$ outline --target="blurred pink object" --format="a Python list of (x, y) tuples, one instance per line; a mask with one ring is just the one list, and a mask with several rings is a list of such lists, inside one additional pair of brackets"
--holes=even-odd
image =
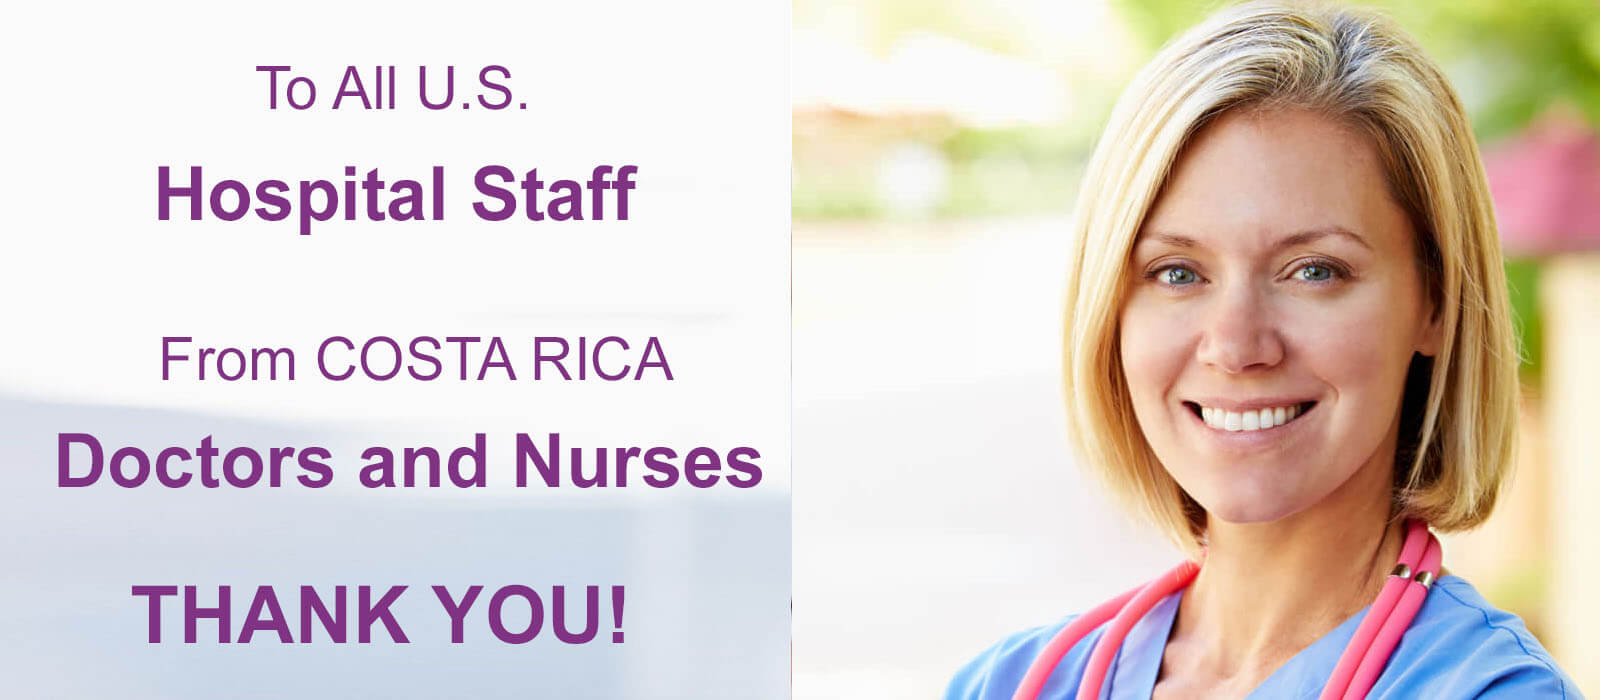
[(1540, 119), (1523, 132), (1485, 153), (1485, 165), (1498, 219), (1499, 229), (1506, 254), (1513, 256), (1600, 249), (1600, 138), (1578, 115), (1558, 111)]

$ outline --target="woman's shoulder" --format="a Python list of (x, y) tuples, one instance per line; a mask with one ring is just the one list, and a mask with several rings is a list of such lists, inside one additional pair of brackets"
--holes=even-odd
[(1039, 656), (1051, 639), (1077, 616), (1073, 615), (1052, 623), (1026, 629), (1009, 635), (992, 644), (959, 669), (948, 685), (945, 695), (946, 700), (1009, 700), (1035, 658)]
[[(1370, 698), (1464, 698), (1497, 700), (1557, 698), (1563, 700), (1582, 700), (1583, 696), (1518, 616), (1494, 607), (1466, 580), (1454, 575), (1440, 578), (1369, 694)], [(1030, 666), (1059, 631), (1077, 616), (1070, 616), (1052, 623), (1021, 630), (993, 643), (960, 668), (947, 687), (945, 700), (1009, 700)], [(1043, 697), (1063, 693), (1056, 687), (1075, 682), (1101, 629), (1096, 629), (1069, 650), (1048, 682)], [(1335, 659), (1330, 656), (1319, 676), (1324, 679)], [(1148, 631), (1159, 635), (1159, 625)]]
[[(946, 690), (946, 700), (1010, 700), (1029, 669), (1064, 628), (1079, 617), (1074, 614), (1051, 624), (1031, 628), (1009, 635), (989, 647), (957, 672)], [(1112, 665), (1108, 682), (1147, 686), (1154, 682), (1165, 641), (1180, 598), (1177, 592), (1160, 600), (1128, 630)], [(1055, 661), (1038, 697), (1070, 697), (1084, 674), (1091, 652), (1108, 625), (1104, 622), (1080, 638)]]
[(1583, 698), (1580, 692), (1518, 616), (1493, 606), (1465, 579), (1453, 575), (1439, 578), (1374, 689), (1373, 697), (1525, 698)]

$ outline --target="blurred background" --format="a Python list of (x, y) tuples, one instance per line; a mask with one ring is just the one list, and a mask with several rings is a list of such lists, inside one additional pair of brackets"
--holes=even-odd
[[(1220, 4), (1190, 0), (1022, 1), (1001, 5), (961, 0), (793, 1), (793, 150), (794, 460), (795, 690), (796, 699), (935, 697), (957, 667), (1003, 635), (1083, 609), (1158, 571), (1178, 555), (1154, 535), (1112, 509), (1071, 462), (1062, 426), (1058, 357), (1064, 233), (1082, 168), (1119, 90), (1164, 41)], [(1380, 3), (1444, 65), (1470, 112), (1492, 182), (1524, 356), (1522, 439), (1516, 475), (1487, 527), (1446, 541), (1448, 564), (1496, 604), (1519, 614), (1588, 693), (1600, 690), (1600, 637), (1583, 629), (1600, 621), (1600, 604), (1582, 595), (1600, 573), (1600, 552), (1584, 536), (1600, 530), (1600, 465), (1588, 433), (1600, 424), (1600, 412), (1584, 400), (1600, 386), (1600, 186), (1600, 8), (1591, 0)]]

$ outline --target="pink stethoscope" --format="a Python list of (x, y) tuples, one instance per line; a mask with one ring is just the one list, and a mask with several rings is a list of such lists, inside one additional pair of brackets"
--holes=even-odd
[[(1442, 554), (1438, 541), (1423, 522), (1411, 520), (1406, 523), (1406, 537), (1395, 568), (1341, 656), (1318, 700), (1359, 700), (1365, 698), (1421, 606), (1441, 566)], [(1036, 700), (1049, 676), (1072, 646), (1108, 620), (1112, 622), (1093, 648), (1077, 692), (1076, 700), (1095, 700), (1101, 692), (1110, 665), (1129, 630), (1159, 601), (1190, 584), (1201, 567), (1196, 561), (1186, 561), (1149, 583), (1135, 588), (1084, 613), (1060, 630), (1048, 643), (1029, 668), (1011, 700)]]

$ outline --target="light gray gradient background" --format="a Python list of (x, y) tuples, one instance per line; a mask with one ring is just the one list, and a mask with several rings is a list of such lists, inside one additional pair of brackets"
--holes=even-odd
[[(1, 56), (11, 66), (0, 188), (6, 263), (0, 289), (0, 696), (35, 698), (783, 698), (790, 682), (788, 5), (771, 3), (393, 3), (377, 6), (291, 0), (262, 7), (205, 3), (30, 5), (12, 8)], [(412, 643), (282, 645), (270, 634), (245, 645), (215, 643), (214, 622), (201, 622), (201, 644), (183, 645), (174, 609), (160, 645), (145, 642), (146, 600), (130, 595), (134, 585), (233, 585), (236, 628), (255, 586), (410, 585), (395, 610)], [(344, 165), (380, 169), (385, 179), (425, 177), (432, 164), (448, 169), (445, 222), (328, 221), (300, 237), (293, 222), (157, 221), (156, 166), (204, 166), (207, 180), (341, 179)], [(326, 489), (56, 487), (56, 433), (90, 432), (109, 446), (193, 447), (208, 433), (222, 446), (324, 445), (334, 453), (335, 485)], [(765, 474), (758, 488), (509, 489), (513, 434), (559, 432), (570, 446), (757, 447)], [(315, 376), (315, 346), (326, 336), (503, 335), (519, 363), (519, 381), (327, 382)], [(628, 221), (482, 223), (472, 215), (472, 172), (489, 163), (573, 179), (601, 164), (640, 166)], [(525, 646), (492, 642), (480, 616), (495, 586), (627, 585), (623, 644), (611, 644), (607, 611), (597, 641), (569, 647), (545, 632)], [(675, 382), (527, 382), (534, 336), (662, 338)], [(363, 446), (460, 445), (476, 431), (489, 435), (490, 488), (369, 490), (353, 487)], [(197, 346), (292, 346), (300, 356), (297, 382), (228, 383), (160, 379), (160, 336), (193, 335)], [(330, 103), (345, 66), (398, 65), (403, 96), (397, 111), (267, 111), (264, 65), (285, 64), (317, 79), (321, 105)], [(455, 65), (462, 81), (487, 64), (506, 65), (524, 112), (427, 111), (415, 106), (415, 67)], [(448, 643), (449, 625), (428, 585), (487, 585), (462, 645)]]

